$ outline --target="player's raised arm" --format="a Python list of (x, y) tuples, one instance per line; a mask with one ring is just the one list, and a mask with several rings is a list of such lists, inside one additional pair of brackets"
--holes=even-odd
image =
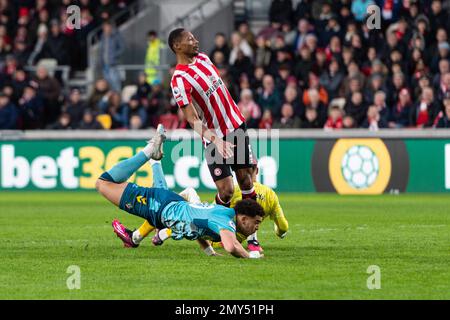
[(186, 119), (190, 125), (201, 137), (206, 139), (210, 141), (216, 145), (219, 153), (225, 158), (229, 158), (233, 156), (233, 144), (224, 140), (219, 138), (212, 130), (210, 130), (204, 125), (192, 103), (190, 103), (185, 106), (182, 109)]

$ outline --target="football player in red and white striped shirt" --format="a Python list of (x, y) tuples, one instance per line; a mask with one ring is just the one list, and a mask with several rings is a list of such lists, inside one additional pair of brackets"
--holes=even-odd
[(208, 145), (205, 152), (210, 172), (218, 190), (216, 197), (216, 203), (229, 206), (234, 190), (231, 169), (235, 172), (237, 180), (244, 198), (250, 198), (257, 199), (252, 182), (252, 169), (253, 157), (246, 129), (245, 119), (234, 101), (220, 76), (218, 71), (207, 55), (199, 52), (199, 41), (188, 31), (181, 28), (171, 31), (168, 41), (169, 46), (176, 55), (177, 65), (171, 83), (173, 95), (178, 105), (183, 111), (187, 120), (191, 126), (202, 138)]

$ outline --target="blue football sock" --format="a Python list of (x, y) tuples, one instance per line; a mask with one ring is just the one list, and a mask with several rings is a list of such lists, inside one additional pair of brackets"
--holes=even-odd
[(107, 171), (116, 183), (121, 183), (126, 181), (143, 165), (148, 161), (148, 157), (141, 151), (139, 153), (132, 157), (128, 159), (121, 161), (108, 171)]
[(168, 189), (164, 174), (162, 168), (162, 166), (160, 162), (154, 162), (152, 163), (153, 181), (153, 187), (155, 188), (159, 188)]

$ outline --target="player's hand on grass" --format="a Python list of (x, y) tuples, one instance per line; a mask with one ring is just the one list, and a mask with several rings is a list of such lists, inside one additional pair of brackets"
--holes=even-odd
[(217, 148), (217, 150), (222, 157), (226, 159), (232, 157), (234, 153), (233, 152), (233, 147), (235, 147), (235, 145), (227, 141), (225, 141), (221, 139), (216, 139), (215, 142), (214, 142)]
[(274, 230), (277, 236), (282, 239), (287, 235), (287, 231), (283, 232), (280, 230), (276, 224), (274, 224)]

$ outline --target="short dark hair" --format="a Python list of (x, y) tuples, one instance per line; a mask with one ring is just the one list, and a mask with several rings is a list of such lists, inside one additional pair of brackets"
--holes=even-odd
[(244, 199), (242, 200), (237, 202), (237, 203), (234, 208), (237, 214), (242, 214), (246, 216), (253, 217), (257, 216), (264, 217), (264, 209), (255, 200), (251, 199)]
[(185, 30), (184, 28), (178, 28), (171, 31), (168, 38), (168, 44), (172, 51), (175, 53), (174, 47), (174, 43), (180, 39), (181, 35)]

